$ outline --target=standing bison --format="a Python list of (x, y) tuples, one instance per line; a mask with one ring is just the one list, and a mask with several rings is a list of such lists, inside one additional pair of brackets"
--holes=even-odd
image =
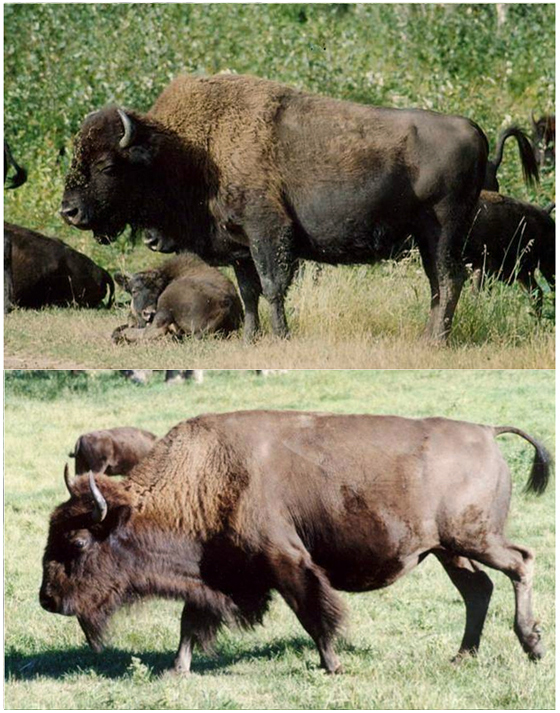
[(465, 276), (460, 250), (484, 177), (489, 143), (479, 127), (465, 118), (418, 110), (398, 110), (366, 106), (305, 93), (274, 82), (248, 76), (220, 75), (209, 77), (179, 77), (167, 87), (146, 116), (110, 107), (87, 116), (77, 137), (72, 165), (66, 180), (61, 212), (67, 223), (92, 232), (102, 244), (111, 241), (128, 225), (161, 237), (166, 249), (191, 250), (211, 264), (233, 264), (245, 308), (245, 336), (250, 337), (259, 329), (258, 302), (261, 292), (270, 303), (273, 331), (280, 336), (288, 332), (283, 303), (298, 257), (332, 264), (373, 262), (388, 256), (411, 232), (416, 236), (431, 289), (431, 312), (426, 334), (436, 340), (447, 337)]
[(83, 434), (77, 439), (74, 449), (68, 456), (75, 458), (75, 475), (81, 475), (91, 471), (99, 474), (116, 475), (125, 475), (148, 454), (157, 440), (157, 436), (146, 430), (132, 427), (116, 427), (116, 428), (93, 431)]
[(529, 658), (538, 659), (545, 653), (531, 607), (534, 554), (527, 547), (510, 543), (503, 533), (512, 490), (509, 470), (495, 442), (495, 436), (513, 432), (535, 447), (535, 458), (526, 489), (541, 494), (549, 479), (549, 458), (542, 445), (518, 428), (484, 426), (438, 418), (416, 419), (365, 415), (345, 416), (296, 412), (247, 411), (227, 414), (209, 414), (183, 422), (171, 430), (121, 483), (99, 475), (66, 480), (71, 499), (54, 509), (44, 556), (40, 603), (48, 611), (77, 617), (91, 647), (100, 650), (108, 618), (123, 604), (147, 597), (175, 598), (185, 602), (175, 669), (181, 673), (190, 670), (193, 644), (209, 645), (222, 623), (255, 624), (262, 619), (274, 588), (286, 600), (318, 647), (322, 665), (331, 674), (341, 670), (332, 642), (343, 620), (343, 604), (334, 590), (361, 592), (388, 586), (432, 554), (437, 557), (466, 603), (466, 626), (459, 655), (477, 652), (493, 586), (480, 564), (499, 570), (512, 579), (515, 595), (515, 633)]

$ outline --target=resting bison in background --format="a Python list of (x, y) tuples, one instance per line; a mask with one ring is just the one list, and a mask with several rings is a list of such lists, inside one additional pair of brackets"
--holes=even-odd
[(555, 165), (555, 115), (545, 115), (536, 120), (531, 112), (531, 121), (533, 133), (533, 140), (535, 156), (537, 162), (541, 167), (548, 163), (549, 164)]
[(175, 669), (183, 673), (190, 669), (193, 644), (209, 645), (222, 623), (254, 624), (261, 621), (274, 588), (286, 600), (318, 647), (322, 665), (330, 674), (341, 670), (332, 642), (343, 620), (343, 604), (334, 590), (361, 592), (388, 586), (431, 554), (436, 555), (466, 603), (466, 626), (459, 654), (474, 653), (478, 648), (493, 585), (480, 563), (501, 571), (513, 581), (516, 602), (514, 629), (525, 652), (535, 660), (545, 653), (530, 605), (534, 556), (529, 548), (509, 542), (503, 533), (511, 494), (511, 475), (494, 439), (504, 433), (514, 433), (529, 441), (536, 450), (527, 490), (542, 494), (549, 479), (549, 458), (542, 445), (518, 428), (484, 426), (438, 418), (410, 419), (388, 416), (315, 414), (298, 412), (248, 411), (227, 414), (206, 414), (179, 424), (163, 437), (124, 481), (116, 482), (103, 476), (66, 480), (71, 497), (51, 514), (40, 595), (41, 605), (50, 612), (76, 616), (92, 648), (100, 650), (108, 618), (123, 604), (147, 597), (175, 598), (185, 602)]
[(114, 341), (133, 341), (160, 337), (166, 334), (197, 336), (212, 333), (228, 334), (240, 328), (243, 318), (242, 306), (233, 284), (215, 268), (208, 265), (194, 254), (184, 254), (168, 260), (159, 267), (151, 269), (129, 276), (119, 273), (115, 275), (116, 282), (132, 296), (129, 326), (124, 325), (116, 329), (113, 334)]
[(68, 456), (75, 458), (75, 474), (79, 475), (92, 471), (99, 474), (116, 475), (125, 475), (146, 456), (157, 440), (157, 436), (145, 430), (132, 427), (117, 427), (110, 429), (98, 430), (81, 435), (77, 440), (74, 449)]
[(555, 289), (555, 223), (549, 214), (555, 204), (550, 205), (547, 210), (493, 192), (483, 191), (479, 198), (478, 209), (464, 248), (465, 261), (472, 264), (479, 286), (483, 273), (492, 275), (505, 282), (510, 284), (517, 280), (531, 293), (535, 294), (536, 299), (535, 306), (539, 315), (542, 307), (543, 293), (535, 278), (535, 272), (538, 268), (551, 288)]
[(447, 337), (465, 276), (460, 251), (484, 178), (489, 143), (479, 127), (467, 119), (425, 111), (378, 108), (309, 94), (274, 82), (249, 76), (219, 75), (211, 77), (179, 77), (163, 92), (147, 116), (110, 107), (87, 116), (77, 137), (72, 165), (68, 175), (60, 213), (69, 224), (92, 232), (101, 243), (111, 242), (127, 225), (163, 236), (167, 251), (174, 242), (176, 252), (191, 250), (211, 264), (234, 265), (245, 310), (245, 334), (250, 337), (259, 329), (258, 300), (262, 292), (270, 304), (273, 330), (278, 336), (288, 333), (283, 303), (298, 257), (332, 264), (374, 262), (388, 256), (411, 232), (416, 236), (431, 289), (431, 315), (426, 333), (435, 340)]
[(108, 307), (113, 303), (114, 285), (110, 275), (86, 256), (73, 249), (60, 240), (45, 236), (37, 232), (4, 222), (4, 241), (9, 244), (11, 252), (11, 267), (13, 286), (13, 302), (20, 307), (39, 308), (49, 305), (91, 307), (100, 306), (109, 289)]
[(504, 145), (507, 138), (513, 136), (517, 141), (523, 174), (526, 185), (530, 186), (534, 183), (539, 183), (539, 172), (533, 146), (526, 133), (516, 126), (510, 126), (500, 132), (495, 153), (494, 158), (487, 161), (486, 172), (483, 189), (491, 191), (499, 191), (499, 184), (497, 178), (497, 173), (503, 158)]

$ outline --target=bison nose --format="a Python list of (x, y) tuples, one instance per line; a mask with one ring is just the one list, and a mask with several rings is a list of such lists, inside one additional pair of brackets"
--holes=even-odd
[(58, 613), (58, 608), (55, 599), (51, 595), (47, 594), (45, 590), (41, 589), (39, 597), (40, 603), (43, 608), (48, 611), (52, 613)]
[(60, 213), (62, 217), (68, 224), (76, 226), (81, 225), (84, 221), (84, 215), (82, 210), (77, 206), (69, 201), (62, 201)]
[(155, 315), (156, 311), (154, 308), (147, 308), (143, 310), (142, 311), (142, 316), (144, 320), (148, 323), (150, 323), (153, 319)]

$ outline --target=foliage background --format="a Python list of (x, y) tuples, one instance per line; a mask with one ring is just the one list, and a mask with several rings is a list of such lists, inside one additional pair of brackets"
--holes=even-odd
[[(17, 191), (5, 191), (5, 215), (8, 220), (61, 238), (111, 271), (144, 269), (163, 260), (141, 246), (132, 247), (126, 234), (112, 246), (99, 246), (90, 235), (64, 225), (58, 213), (64, 177), (70, 159), (72, 138), (87, 113), (112, 101), (145, 112), (169, 80), (180, 72), (209, 73), (225, 70), (268, 77), (308, 90), (366, 103), (430, 109), (469, 116), (483, 127), (493, 148), (499, 129), (515, 121), (529, 131), (529, 115), (554, 111), (555, 4), (508, 4), (505, 22), (500, 26), (494, 4), (174, 4), (44, 4), (4, 4), (4, 130), (19, 161), (29, 169), (29, 181)], [(287, 307), (294, 338), (290, 349), (279, 343), (262, 343), (246, 349), (237, 338), (226, 344), (174, 344), (112, 348), (110, 331), (125, 320), (125, 309), (83, 316), (67, 309), (38, 314), (20, 310), (6, 317), (7, 350), (16, 356), (10, 366), (177, 366), (177, 356), (197, 366), (348, 366), (473, 366), (542, 367), (554, 364), (553, 302), (547, 290), (544, 319), (537, 323), (525, 293), (518, 286), (485, 290), (476, 298), (463, 291), (451, 344), (459, 349), (445, 353), (420, 345), (418, 338), (426, 319), (430, 291), (418, 259), (397, 265), (326, 267), (318, 280), (314, 273), (290, 290)], [(524, 187), (516, 147), (509, 141), (499, 175), (504, 194), (545, 205), (554, 198), (554, 168), (544, 170), (539, 188)], [(263, 322), (268, 330), (268, 311), (263, 300)], [(155, 350), (163, 361), (151, 361)]]
[(38, 594), (49, 512), (67, 496), (61, 472), (78, 435), (92, 429), (128, 425), (146, 428), (161, 436), (179, 421), (199, 413), (250, 408), (308, 409), (348, 413), (391, 413), (415, 417), (438, 415), (484, 423), (517, 425), (537, 437), (553, 452), (554, 446), (554, 371), (451, 370), (409, 371), (300, 370), (264, 378), (245, 371), (206, 371), (204, 384), (165, 385), (160, 373), (146, 386), (133, 385), (114, 372), (5, 371), (5, 468), (4, 489), (5, 645), (6, 665), (5, 708), (10, 709), (284, 709), (553, 709), (555, 680), (555, 482), (541, 498), (522, 493), (534, 457), (531, 447), (515, 435), (497, 439), (512, 472), (513, 494), (507, 531), (510, 538), (535, 550), (534, 606), (549, 653), (535, 666), (523, 653), (512, 630), (514, 599), (510, 581), (500, 573), (488, 570), (495, 586), (479, 657), (454, 667), (449, 661), (459, 646), (464, 624), (464, 607), (460, 597), (434, 556), (387, 589), (365, 594), (342, 594), (350, 612), (346, 639), (337, 645), (346, 674), (329, 678), (318, 667), (317, 652), (289, 609), (277, 595), (263, 626), (249, 632), (223, 630), (213, 656), (196, 653), (191, 676), (179, 679), (167, 673), (177, 647), (181, 604), (156, 600), (119, 612), (110, 627), (110, 646), (99, 656), (88, 650), (76, 619), (52, 615), (40, 609)]

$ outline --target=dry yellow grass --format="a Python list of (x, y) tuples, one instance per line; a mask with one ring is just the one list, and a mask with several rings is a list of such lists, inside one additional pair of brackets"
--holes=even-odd
[(554, 329), (551, 317), (538, 321), (532, 312), (528, 296), (519, 288), (496, 284), (477, 294), (465, 287), (456, 317), (453, 335), (449, 346), (435, 346), (422, 340), (422, 332), (428, 311), (429, 294), (427, 282), (417, 257), (413, 256), (400, 263), (389, 262), (376, 266), (337, 267), (306, 265), (290, 290), (286, 308), (293, 335), (289, 340), (277, 339), (270, 334), (267, 304), (262, 304), (263, 336), (253, 344), (245, 344), (240, 334), (226, 340), (213, 338), (177, 341), (166, 339), (152, 343), (114, 346), (110, 339), (111, 331), (126, 320), (126, 308), (122, 305), (111, 310), (48, 309), (40, 311), (16, 310), (5, 318), (5, 367), (10, 368), (460, 368), (554, 368)]

